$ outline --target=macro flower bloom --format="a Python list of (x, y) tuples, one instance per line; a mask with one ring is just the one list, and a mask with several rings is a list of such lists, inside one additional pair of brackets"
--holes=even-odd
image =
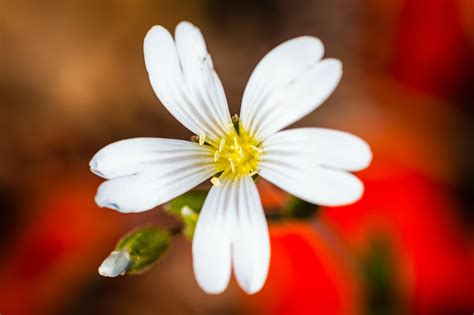
[(156, 138), (138, 138), (119, 141), (102, 148), (90, 162), (91, 171), (106, 179), (99, 187), (96, 197), (96, 204), (123, 212), (139, 212), (148, 210), (175, 198), (210, 178), (213, 185), (205, 201), (196, 226), (192, 247), (194, 272), (198, 283), (206, 293), (219, 294), (227, 287), (233, 268), (238, 284), (249, 294), (259, 291), (265, 282), (269, 266), (270, 252), (268, 229), (263, 209), (254, 179), (257, 174), (277, 186), (302, 199), (315, 204), (334, 206), (355, 202), (363, 193), (363, 185), (351, 172), (367, 167), (371, 159), (371, 149), (362, 139), (344, 132), (319, 128), (304, 128), (279, 131), (316, 109), (334, 90), (342, 76), (342, 63), (335, 59), (322, 59), (324, 48), (320, 40), (314, 37), (304, 36), (292, 39), (277, 46), (263, 58), (252, 73), (244, 93), (239, 118), (231, 118), (222, 85), (214, 69), (202, 35), (198, 28), (187, 22), (181, 22), (176, 28), (174, 41), (171, 34), (161, 26), (153, 26), (144, 39), (145, 64), (153, 90), (169, 112), (195, 135), (193, 141)]

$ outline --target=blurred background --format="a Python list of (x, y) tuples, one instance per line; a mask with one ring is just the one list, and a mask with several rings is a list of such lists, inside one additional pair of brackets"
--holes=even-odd
[[(8, 315), (65, 314), (325, 314), (472, 314), (474, 310), (474, 4), (473, 0), (253, 0), (231, 1), (209, 0), (183, 1), (54, 1), (0, 0), (0, 278), (0, 314)], [(183, 19), (200, 26), (225, 89), (232, 113), (238, 113), (243, 91), (253, 68), (264, 54), (283, 41), (299, 35), (319, 36), (326, 46), (326, 55), (343, 60), (345, 76), (337, 89), (323, 106), (294, 126), (321, 126), (353, 132), (369, 141), (375, 156), (370, 168), (358, 174), (367, 186), (363, 200), (351, 206), (319, 209), (315, 220), (271, 222), (272, 260), (267, 284), (259, 294), (246, 297), (233, 281), (224, 295), (208, 296), (197, 287), (192, 271), (190, 243), (179, 236), (155, 267), (143, 275), (108, 278), (99, 277), (97, 268), (125, 232), (145, 222), (172, 227), (173, 221), (159, 209), (139, 214), (121, 214), (97, 207), (92, 199), (101, 180), (88, 171), (88, 163), (93, 154), (104, 145), (121, 139), (139, 136), (189, 138), (190, 134), (163, 108), (150, 87), (143, 61), (142, 41), (150, 26), (160, 24), (171, 30)], [(276, 206), (286, 197), (263, 181), (260, 188), (265, 206)]]

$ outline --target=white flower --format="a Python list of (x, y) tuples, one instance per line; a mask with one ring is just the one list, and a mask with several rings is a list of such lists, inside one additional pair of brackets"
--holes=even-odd
[(363, 193), (363, 184), (350, 172), (366, 168), (371, 160), (371, 149), (362, 139), (344, 132), (319, 128), (305, 128), (279, 131), (317, 108), (334, 90), (342, 76), (342, 63), (335, 59), (323, 59), (323, 44), (316, 37), (304, 36), (286, 41), (269, 52), (259, 63), (250, 78), (243, 97), (238, 128), (234, 128), (222, 85), (214, 69), (202, 35), (198, 28), (187, 22), (182, 22), (176, 27), (175, 38), (162, 26), (153, 26), (144, 39), (145, 61), (151, 84), (156, 94), (168, 111), (199, 138), (199, 143), (187, 141), (157, 138), (137, 138), (120, 141), (104, 147), (93, 158), (90, 164), (92, 171), (107, 180), (98, 189), (96, 201), (99, 206), (112, 208), (122, 212), (138, 212), (148, 210), (167, 202), (212, 177), (213, 184), (202, 209), (196, 228), (192, 247), (195, 276), (202, 289), (211, 294), (221, 293), (228, 286), (232, 266), (239, 285), (249, 294), (259, 291), (265, 282), (269, 266), (270, 252), (268, 229), (258, 192), (252, 176), (257, 174), (290, 193), (311, 203), (334, 206), (355, 202)]

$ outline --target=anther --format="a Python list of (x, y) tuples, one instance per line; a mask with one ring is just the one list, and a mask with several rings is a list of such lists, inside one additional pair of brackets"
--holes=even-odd
[(233, 160), (230, 158), (228, 159), (233, 173), (235, 173), (235, 166)]
[(256, 151), (260, 153), (264, 152), (263, 151), (262, 149), (257, 147), (258, 146), (253, 145), (249, 146)]
[(219, 152), (222, 152), (223, 149), (225, 144), (225, 140), (226, 139), (222, 138), (219, 145)]
[(239, 148), (239, 143), (238, 145), (237, 137), (233, 136), (235, 137), (233, 137), (234, 145), (236, 149)]
[(218, 160), (220, 156), (220, 152), (219, 151), (215, 151), (214, 156), (214, 162), (218, 162), (216, 161)]
[(220, 181), (219, 178), (215, 177), (214, 177), (210, 180), (213, 185), (218, 186), (220, 185)]
[(206, 140), (206, 135), (207, 134), (203, 133), (199, 135), (199, 145), (204, 145), (204, 144)]

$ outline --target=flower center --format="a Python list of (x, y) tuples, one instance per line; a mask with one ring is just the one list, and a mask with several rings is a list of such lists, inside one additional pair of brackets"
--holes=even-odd
[[(216, 174), (220, 174), (219, 178), (233, 178), (241, 176), (252, 176), (258, 173), (258, 168), (259, 158), (262, 152), (259, 141), (248, 133), (242, 126), (237, 116), (234, 116), (233, 121), (233, 126), (230, 126), (228, 133), (217, 142), (209, 144), (212, 148), (214, 163), (215, 161)], [(219, 179), (215, 176), (211, 181), (215, 184), (219, 184)]]

